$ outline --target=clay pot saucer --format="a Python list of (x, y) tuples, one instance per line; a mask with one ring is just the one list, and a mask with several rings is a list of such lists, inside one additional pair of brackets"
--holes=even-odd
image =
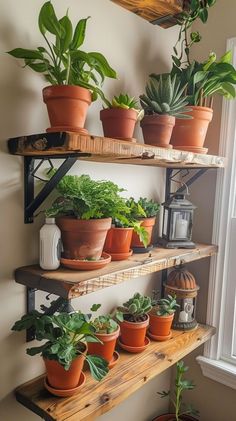
[(118, 338), (118, 345), (123, 349), (128, 352), (133, 353), (139, 353), (145, 350), (150, 344), (150, 340), (146, 335), (144, 345), (139, 347), (127, 346), (129, 345), (123, 344)]
[(44, 382), (44, 387), (52, 394), (56, 396), (63, 397), (67, 397), (72, 396), (78, 392), (84, 385), (86, 380), (86, 377), (84, 373), (82, 371), (81, 373), (79, 383), (77, 387), (70, 389), (56, 389), (49, 385), (47, 379), (47, 378), (45, 375)]
[(116, 364), (118, 361), (120, 357), (119, 353), (116, 351), (114, 351), (112, 359), (109, 363), (108, 365), (109, 369), (113, 368)]
[(101, 258), (98, 260), (87, 260), (67, 259), (62, 257), (60, 260), (61, 264), (65, 267), (74, 270), (86, 270), (84, 271), (95, 270), (100, 269), (106, 266), (111, 260), (111, 256), (103, 251)]
[(208, 148), (193, 146), (175, 146), (175, 149), (191, 152), (196, 153), (203, 154), (207, 154), (208, 150)]
[(150, 338), (155, 341), (164, 341), (169, 340), (172, 336), (172, 332), (170, 332), (170, 334), (166, 336), (159, 335), (155, 335), (151, 333), (150, 334), (149, 328), (147, 332), (147, 333)]
[(133, 250), (130, 249), (129, 252), (125, 253), (111, 253), (111, 252), (109, 253), (111, 257), (111, 260), (114, 261), (119, 261), (128, 259), (133, 253)]

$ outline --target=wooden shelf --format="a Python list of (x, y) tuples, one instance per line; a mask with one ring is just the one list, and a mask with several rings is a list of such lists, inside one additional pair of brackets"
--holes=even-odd
[(60, 156), (65, 157), (76, 154), (79, 159), (90, 161), (109, 163), (130, 164), (136, 165), (155, 166), (169, 168), (215, 168), (224, 167), (225, 159), (222, 157), (210, 155), (198, 154), (190, 152), (150, 146), (144, 144), (88, 135), (82, 135), (75, 133), (64, 132), (62, 133), (45, 133), (8, 139), (9, 152), (16, 155), (37, 157), (37, 158), (50, 156), (51, 158)]
[(181, 0), (111, 0), (115, 3), (134, 13), (143, 18), (151, 23), (160, 25), (165, 28), (172, 26), (176, 24), (176, 18), (175, 16), (182, 12), (185, 4), (187, 3), (187, 1)]
[(58, 295), (64, 298), (69, 299), (88, 294), (107, 287), (114, 285), (145, 275), (175, 266), (182, 261), (186, 263), (211, 256), (217, 252), (217, 246), (211, 245), (197, 244), (195, 249), (175, 249), (153, 248), (150, 258), (148, 253), (144, 254), (134, 254), (128, 260), (122, 261), (112, 262), (104, 268), (96, 271), (74, 271), (67, 269), (61, 268), (55, 271), (43, 271), (39, 266), (35, 265), (18, 268), (15, 272), (15, 280), (19, 283), (34, 288)]
[(68, 398), (58, 398), (51, 395), (43, 388), (43, 375), (17, 388), (15, 394), (18, 401), (26, 407), (47, 421), (91, 421), (117, 405), (153, 378), (171, 366), (212, 337), (215, 332), (215, 328), (203, 325), (199, 325), (195, 330), (183, 332), (181, 331), (173, 331), (173, 338), (165, 342), (151, 342), (150, 346), (142, 353), (138, 354), (130, 354), (120, 351), (120, 359), (118, 363), (111, 371), (101, 383), (96, 383), (86, 371), (86, 384), (82, 390), (72, 397)]

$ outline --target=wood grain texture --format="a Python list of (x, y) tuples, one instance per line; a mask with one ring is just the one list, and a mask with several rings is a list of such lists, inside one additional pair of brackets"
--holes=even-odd
[(112, 262), (104, 268), (96, 271), (74, 271), (60, 267), (57, 271), (44, 271), (37, 265), (22, 267), (15, 270), (15, 280), (19, 283), (34, 288), (55, 294), (67, 299), (74, 298), (94, 292), (100, 289), (106, 288), (145, 275), (175, 266), (181, 262), (189, 262), (211, 256), (217, 252), (217, 246), (211, 245), (197, 244), (195, 249), (174, 249), (154, 248), (151, 253), (150, 258), (148, 253), (144, 254), (134, 254), (128, 260), (122, 261)]
[(74, 396), (69, 398), (58, 398), (51, 395), (43, 388), (43, 375), (17, 388), (15, 394), (18, 401), (47, 421), (91, 421), (106, 412), (120, 403), (150, 380), (171, 366), (212, 337), (215, 332), (215, 328), (203, 325), (199, 325), (195, 330), (183, 332), (181, 331), (172, 331), (173, 337), (169, 340), (165, 342), (155, 342), (151, 341), (150, 345), (142, 354), (130, 354), (120, 351), (120, 361), (110, 372), (102, 382), (98, 383), (93, 380), (90, 375), (86, 372), (87, 379), (84, 388)]
[(203, 168), (201, 167), (214, 168), (223, 167), (225, 163), (224, 158), (217, 156), (200, 154), (196, 154), (191, 152), (155, 147), (139, 143), (133, 143), (125, 141), (89, 135), (82, 135), (67, 132), (65, 133), (45, 133), (9, 139), (8, 144), (10, 153), (23, 156), (34, 156), (38, 158), (48, 156), (64, 156), (77, 154), (79, 159), (90, 161), (113, 163), (164, 167), (167, 168)]
[(175, 21), (174, 16), (182, 12), (183, 8), (184, 0), (111, 0), (115, 3), (143, 18), (151, 23), (158, 20), (158, 24), (164, 27), (168, 27), (176, 24), (176, 19)]

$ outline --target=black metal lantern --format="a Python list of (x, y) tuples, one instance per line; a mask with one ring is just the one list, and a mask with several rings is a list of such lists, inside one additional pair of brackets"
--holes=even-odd
[(185, 195), (181, 193), (177, 193), (171, 195), (165, 203), (163, 204), (164, 208), (163, 219), (162, 238), (160, 238), (159, 243), (163, 246), (167, 248), (189, 248), (191, 249), (196, 247), (194, 243), (191, 241), (192, 233), (193, 217), (193, 213), (196, 208), (189, 200), (185, 199)]

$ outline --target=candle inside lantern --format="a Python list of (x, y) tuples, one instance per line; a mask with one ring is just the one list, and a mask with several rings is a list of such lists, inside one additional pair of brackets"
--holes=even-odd
[(180, 218), (176, 220), (175, 231), (175, 238), (178, 238), (182, 239), (187, 238), (188, 230), (188, 220)]

